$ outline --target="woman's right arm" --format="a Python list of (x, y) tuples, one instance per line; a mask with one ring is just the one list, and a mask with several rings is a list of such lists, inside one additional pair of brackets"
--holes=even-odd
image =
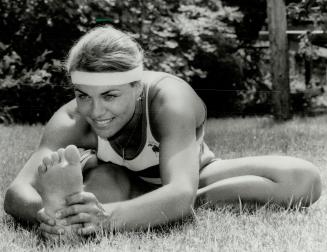
[(82, 147), (88, 143), (81, 142), (81, 138), (85, 140), (82, 136), (86, 136), (89, 129), (87, 123), (78, 116), (74, 111), (76, 106), (75, 101), (73, 100), (61, 108), (55, 113), (47, 124), (38, 149), (34, 152), (27, 162), (10, 185), (5, 194), (4, 207), (5, 211), (12, 216), (21, 220), (34, 223), (37, 222), (37, 213), (42, 207), (42, 200), (37, 190), (38, 167), (42, 162), (43, 158), (60, 148), (65, 147), (70, 144), (73, 144)]
[(53, 151), (48, 148), (43, 148), (39, 147), (37, 151), (35, 151), (6, 191), (4, 203), (4, 209), (7, 213), (20, 220), (34, 223), (37, 222), (37, 213), (42, 207), (42, 200), (39, 194), (36, 189), (36, 185), (37, 167), (41, 164), (43, 157), (47, 156)]

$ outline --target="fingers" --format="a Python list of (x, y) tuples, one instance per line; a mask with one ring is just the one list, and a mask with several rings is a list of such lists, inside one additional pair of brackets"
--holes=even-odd
[(80, 229), (83, 228), (83, 224), (76, 224), (64, 227), (55, 226), (49, 226), (45, 224), (41, 224), (39, 228), (41, 236), (48, 240), (56, 241), (61, 240), (68, 237), (72, 237), (72, 235), (77, 234)]
[(60, 223), (64, 225), (77, 225), (83, 223), (88, 223), (92, 221), (92, 216), (90, 214), (86, 213), (80, 213), (66, 218), (62, 220), (61, 221)]
[(98, 228), (93, 225), (89, 225), (83, 228), (78, 229), (77, 232), (80, 235), (87, 235), (92, 234), (96, 232)]
[(54, 234), (44, 233), (46, 232), (41, 232), (41, 236), (46, 240), (52, 242), (56, 242), (60, 241), (61, 237), (61, 235)]
[(66, 199), (66, 204), (68, 205), (81, 204), (91, 202), (97, 202), (95, 195), (89, 192), (80, 192), (82, 193), (78, 193), (71, 195), (67, 196)]
[(56, 212), (56, 218), (63, 219), (63, 218), (67, 218), (68, 216), (75, 215), (79, 213), (84, 212), (89, 209), (89, 205), (77, 204), (62, 209)]
[(77, 233), (79, 229), (83, 228), (83, 224), (79, 223), (78, 224), (74, 224), (70, 225), (71, 231), (75, 232), (76, 233)]
[(58, 226), (54, 226), (48, 225), (44, 223), (41, 223), (39, 228), (40, 228), (41, 233), (44, 234), (61, 235), (65, 233), (65, 231), (63, 227)]

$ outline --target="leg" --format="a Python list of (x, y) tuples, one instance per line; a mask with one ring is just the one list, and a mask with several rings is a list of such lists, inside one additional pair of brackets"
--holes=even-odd
[(97, 198), (100, 202), (105, 203), (127, 200), (129, 198), (131, 187), (131, 182), (128, 173), (124, 167), (121, 167), (112, 163), (103, 163), (88, 171), (84, 176), (84, 191), (92, 192)]
[(154, 189), (155, 187), (139, 179), (133, 174), (124, 167), (111, 163), (102, 163), (96, 167), (91, 169), (84, 174), (84, 190), (93, 193), (101, 203), (107, 203), (127, 200), (141, 195)]
[(210, 164), (203, 169), (200, 174), (200, 188), (197, 195), (214, 202), (223, 201), (234, 201), (240, 198), (246, 200), (252, 200), (265, 203), (271, 200), (280, 204), (298, 204), (309, 205), (314, 202), (320, 197), (321, 189), (321, 179), (317, 168), (312, 164), (304, 160), (296, 158), (281, 156), (260, 156), (258, 157), (248, 157), (229, 160), (219, 160)]
[(90, 155), (82, 171), (80, 160), (81, 156), (76, 146), (71, 145), (65, 149), (61, 149), (53, 153), (51, 157), (47, 157), (43, 159), (43, 163), (39, 168), (39, 182), (40, 194), (44, 203), (45, 209), (50, 216), (54, 216), (56, 211), (65, 206), (65, 197), (71, 194), (79, 192), (83, 190), (94, 193), (100, 202), (105, 203), (125, 200), (136, 197), (153, 189), (150, 185), (134, 176), (124, 167), (111, 163), (99, 163), (95, 155)]

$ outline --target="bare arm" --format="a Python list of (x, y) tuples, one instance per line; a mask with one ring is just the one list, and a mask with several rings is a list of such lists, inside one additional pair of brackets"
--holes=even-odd
[(36, 214), (38, 210), (42, 208), (42, 201), (40, 196), (33, 185), (35, 184), (35, 174), (34, 168), (38, 166), (41, 162), (43, 156), (45, 156), (52, 151), (48, 149), (38, 149), (31, 157), (17, 176), (6, 191), (4, 203), (4, 210), (9, 214), (19, 219), (30, 222), (36, 222)]
[(164, 185), (158, 189), (134, 199), (117, 203), (104, 205), (104, 208), (118, 228), (131, 229), (137, 227), (145, 227), (168, 222), (189, 214), (194, 202), (196, 191), (198, 187), (199, 167), (198, 152), (199, 148), (196, 142), (195, 132), (197, 120), (192, 103), (196, 103), (192, 94), (184, 94), (189, 92), (183, 88), (173, 88), (173, 90), (161, 91), (157, 94), (155, 102), (152, 105), (155, 112), (154, 124), (160, 140), (160, 168), (162, 180)]
[(82, 145), (84, 143), (79, 142), (80, 137), (85, 131), (87, 125), (82, 123), (79, 118), (68, 113), (74, 105), (73, 101), (64, 106), (55, 113), (50, 120), (47, 125), (39, 147), (32, 155), (7, 190), (5, 195), (4, 208), (7, 213), (19, 219), (30, 222), (36, 222), (36, 214), (42, 207), (42, 201), (37, 189), (37, 168), (41, 163), (43, 158), (47, 156), (59, 148), (64, 147), (70, 144)]

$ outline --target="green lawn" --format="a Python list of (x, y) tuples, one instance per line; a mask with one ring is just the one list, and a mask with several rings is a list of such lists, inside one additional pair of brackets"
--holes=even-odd
[[(37, 250), (74, 251), (133, 251), (137, 250), (142, 251), (327, 251), (327, 200), (326, 195), (327, 165), (327, 116), (312, 118), (297, 118), (286, 123), (276, 124), (267, 118), (230, 119), (209, 120), (206, 139), (208, 144), (217, 155), (224, 159), (251, 155), (276, 154), (297, 156), (311, 161), (319, 167), (323, 178), (323, 191), (321, 199), (306, 211), (289, 211), (272, 206), (237, 205), (221, 206), (214, 208), (203, 206), (195, 210), (196, 217), (168, 227), (159, 228), (154, 231), (121, 233), (104, 237), (100, 235), (95, 239), (78, 243), (62, 245), (57, 245), (51, 248), (39, 240), (35, 232), (24, 229), (18, 225), (14, 225), (14, 221), (1, 210), (0, 235), (0, 251), (33, 251)], [(0, 204), (3, 205), (4, 192), (6, 188), (38, 144), (43, 130), (43, 126), (14, 126), (8, 127), (0, 125), (0, 161), (1, 183)]]

